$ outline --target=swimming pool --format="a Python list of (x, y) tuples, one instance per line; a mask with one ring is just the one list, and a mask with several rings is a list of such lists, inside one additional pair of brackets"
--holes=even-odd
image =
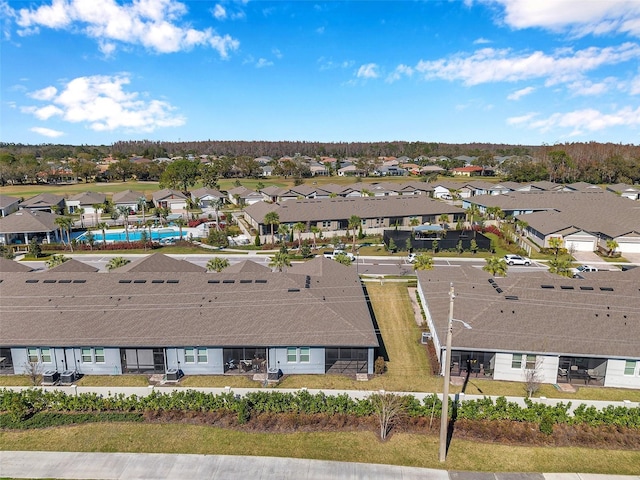
[[(167, 228), (153, 229), (152, 227), (150, 240), (154, 241), (158, 241), (169, 238), (179, 239), (180, 235), (180, 232), (178, 228)], [(124, 242), (128, 240), (124, 229), (120, 229), (118, 230), (106, 230), (105, 239), (107, 243), (120, 242)], [(141, 240), (142, 233), (142, 229), (129, 229), (129, 241), (133, 241), (133, 242)], [(93, 231), (92, 234), (93, 234), (95, 243), (99, 243), (103, 242), (102, 231)], [(87, 233), (87, 231), (77, 238), (78, 241), (85, 242)], [(183, 238), (187, 238), (188, 235), (183, 228)], [(150, 230), (146, 230), (148, 236)]]

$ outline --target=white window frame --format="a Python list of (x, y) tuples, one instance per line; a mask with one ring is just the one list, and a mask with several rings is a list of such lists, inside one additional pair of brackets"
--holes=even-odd
[(49, 347), (44, 347), (40, 348), (40, 358), (42, 363), (52, 363), (52, 359), (51, 348)]
[(184, 356), (185, 364), (195, 364), (196, 362), (196, 349), (193, 347), (185, 347), (184, 350)]
[(523, 360), (523, 354), (512, 354), (512, 358), (511, 367), (513, 369), (520, 369), (522, 368)]
[[(93, 355), (92, 348), (88, 347), (81, 347), (81, 356), (81, 362), (84, 363), (93, 363)], [(88, 349), (88, 355), (84, 354)]]
[(93, 349), (94, 351), (94, 359), (95, 363), (100, 364), (102, 364), (106, 363), (105, 358), (105, 351), (104, 347), (97, 347)]
[(208, 363), (208, 349), (205, 347), (197, 347), (196, 350), (196, 362), (200, 364), (201, 363)]
[[(297, 363), (298, 359), (297, 352), (297, 348), (295, 347), (287, 347), (287, 363)], [(291, 359), (293, 356), (293, 360)]]
[(299, 352), (299, 359), (300, 363), (309, 363), (310, 361), (310, 347), (300, 347)]
[(528, 370), (535, 370), (536, 368), (537, 360), (537, 356), (535, 355), (523, 355), (523, 357), (525, 365), (525, 369)]
[(634, 360), (625, 360), (624, 373), (625, 376), (634, 376), (636, 371), (637, 364), (638, 362)]
[(39, 363), (40, 361), (39, 349), (36, 347), (27, 347), (27, 358), (30, 363)]

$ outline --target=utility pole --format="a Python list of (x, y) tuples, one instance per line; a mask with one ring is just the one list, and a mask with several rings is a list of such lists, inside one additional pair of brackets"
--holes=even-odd
[(454, 297), (454, 286), (451, 282), (449, 294), (450, 299), (449, 308), (449, 312), (446, 341), (446, 347), (444, 363), (444, 381), (442, 403), (440, 434), (439, 459), (440, 462), (445, 462), (447, 450), (448, 426), (448, 412), (449, 394), (450, 374), (451, 352), (453, 317)]

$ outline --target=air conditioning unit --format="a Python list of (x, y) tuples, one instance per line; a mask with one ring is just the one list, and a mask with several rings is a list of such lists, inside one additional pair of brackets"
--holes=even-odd
[(57, 371), (53, 370), (48, 370), (43, 373), (43, 378), (42, 382), (43, 384), (54, 385), (58, 382), (60, 378), (60, 374)]
[(60, 383), (63, 384), (69, 385), (73, 383), (77, 378), (76, 372), (74, 371), (68, 370), (64, 370), (60, 376)]
[(176, 381), (176, 382), (184, 375), (181, 369), (168, 369), (166, 373), (166, 380), (169, 381)]
[(432, 339), (432, 334), (429, 332), (422, 332), (421, 341), (422, 344), (425, 344)]

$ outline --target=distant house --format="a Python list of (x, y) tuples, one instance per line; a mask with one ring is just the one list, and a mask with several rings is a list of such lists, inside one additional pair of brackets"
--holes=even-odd
[(18, 210), (20, 201), (20, 199), (18, 198), (0, 194), (0, 217), (4, 217)]
[(221, 202), (221, 204), (225, 202), (226, 196), (222, 193), (219, 190), (207, 187), (204, 187), (191, 191), (191, 197), (193, 201), (197, 201), (199, 208), (206, 208), (211, 207), (217, 202)]
[(624, 198), (627, 198), (633, 200), (640, 200), (640, 185), (629, 185), (621, 183), (607, 186), (605, 190), (613, 192)]
[(26, 209), (34, 211), (43, 211), (53, 213), (61, 213), (65, 207), (65, 201), (64, 196), (46, 193), (42, 193), (23, 201), (19, 206), (20, 209)]
[(139, 208), (140, 200), (144, 198), (145, 201), (147, 201), (146, 196), (142, 192), (129, 190), (125, 190), (120, 192), (114, 193), (112, 198), (112, 202), (116, 208), (120, 207), (124, 207), (129, 209), (130, 211), (137, 212)]
[(247, 188), (243, 186), (239, 186), (232, 189), (227, 192), (228, 196), (229, 202), (235, 205), (251, 205), (258, 202), (263, 200), (262, 194), (253, 190)]
[(459, 167), (450, 169), (454, 176), (466, 176), (468, 177), (482, 174), (484, 170), (483, 167), (477, 166), (467, 166), (463, 167)]
[(164, 189), (152, 193), (152, 199), (156, 208), (168, 208), (173, 213), (180, 213), (184, 210), (186, 210), (187, 204), (187, 197), (182, 192), (169, 189)]
[(271, 166), (269, 165), (265, 165), (261, 167), (262, 173), (261, 175), (265, 177), (269, 177), (273, 175), (273, 170), (275, 169)]
[[(71, 197), (65, 200), (66, 206), (70, 214), (76, 213), (80, 209), (84, 209), (84, 215), (93, 216), (96, 214), (96, 209), (93, 205), (103, 205), (106, 199), (106, 195), (102, 193), (92, 192), (82, 192)], [(102, 212), (102, 208), (98, 208), (99, 211)]]

